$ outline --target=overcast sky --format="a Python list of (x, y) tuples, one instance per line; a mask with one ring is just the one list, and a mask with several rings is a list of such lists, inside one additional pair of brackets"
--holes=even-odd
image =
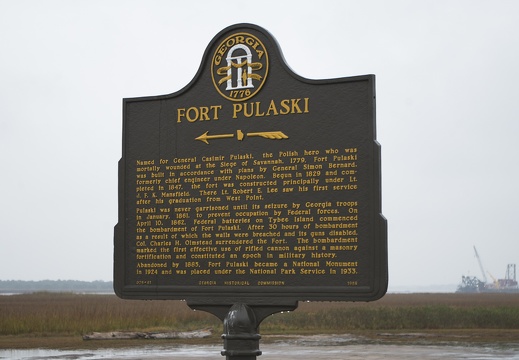
[(45, 279), (112, 280), (113, 254), (113, 228), (117, 221), (117, 165), (122, 149), (122, 98), (169, 94), (186, 86), (196, 74), (207, 45), (220, 30), (237, 23), (252, 23), (267, 29), (278, 41), (289, 66), (302, 77), (320, 79), (375, 74), (377, 98), (377, 137), (382, 147), (382, 179), (383, 213), (388, 219), (390, 289), (414, 285), (458, 284), (463, 274), (481, 276), (472, 246), (477, 247), (486, 270), (498, 279), (504, 277), (507, 263), (519, 263), (519, 171), (518, 167), (519, 1), (343, 1), (270, 1), (252, 2), (184, 1), (42, 1), (0, 0), (0, 255), (0, 280), (41, 280)]

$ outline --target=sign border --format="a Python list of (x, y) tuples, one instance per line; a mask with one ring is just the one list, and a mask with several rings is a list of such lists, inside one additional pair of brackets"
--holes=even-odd
[[(279, 46), (273, 36), (261, 27), (250, 24), (236, 24), (223, 30), (214, 37), (205, 50), (198, 72), (190, 83), (177, 92), (167, 95), (123, 99), (123, 123), (122, 156), (118, 164), (118, 222), (114, 229), (114, 289), (117, 296), (127, 299), (185, 300), (199, 304), (220, 303), (234, 303), (238, 302), (251, 304), (278, 303), (282, 301), (371, 301), (379, 299), (386, 293), (388, 284), (387, 243), (387, 222), (381, 211), (381, 157), (380, 146), (376, 139), (375, 84), (375, 75), (367, 75), (319, 80), (307, 79), (295, 74), (285, 62)], [(225, 34), (237, 30), (250, 29), (263, 33), (275, 46), (268, 50), (277, 52), (282, 66), (286, 72), (300, 82), (313, 85), (325, 85), (363, 81), (367, 81), (372, 95), (372, 122), (373, 136), (372, 143), (374, 156), (372, 165), (376, 175), (372, 182), (373, 207), (377, 208), (368, 215), (376, 217), (370, 222), (374, 225), (373, 262), (373, 287), (349, 288), (337, 286), (321, 286), (317, 287), (301, 286), (218, 286), (128, 285), (124, 283), (126, 278), (125, 257), (126, 248), (125, 241), (125, 222), (126, 206), (125, 202), (126, 190), (125, 167), (127, 106), (133, 103), (169, 99), (179, 97), (191, 89), (198, 81), (208, 60), (212, 58), (209, 51)]]

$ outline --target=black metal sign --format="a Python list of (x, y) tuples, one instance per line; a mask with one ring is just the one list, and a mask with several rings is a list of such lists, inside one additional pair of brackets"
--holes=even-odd
[(234, 303), (260, 303), (268, 300), (375, 300), (384, 295), (387, 287), (387, 244), (386, 221), (381, 214), (380, 148), (375, 135), (375, 76), (370, 75), (324, 80), (307, 80), (293, 73), (287, 66), (273, 37), (263, 29), (254, 25), (240, 24), (225, 29), (212, 40), (203, 57), (200, 69), (191, 83), (183, 89), (170, 95), (124, 99), (123, 138), (123, 155), (119, 165), (119, 219), (115, 229), (115, 290), (119, 297), (138, 299), (182, 299)]

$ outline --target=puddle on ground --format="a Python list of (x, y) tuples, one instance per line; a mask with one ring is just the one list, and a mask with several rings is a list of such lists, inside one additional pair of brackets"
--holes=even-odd
[[(343, 335), (322, 335), (278, 338), (269, 343), (260, 343), (260, 349), (263, 353), (258, 360), (391, 360), (409, 360), (413, 359), (428, 360), (491, 360), (519, 360), (519, 343), (506, 346), (461, 346), (403, 345), (365, 344), (361, 338), (345, 334)], [(187, 359), (200, 360), (219, 360), (225, 358), (220, 354), (223, 345), (189, 345), (167, 346), (154, 344), (139, 348), (86, 350), (52, 350), (48, 349), (0, 350), (0, 359), (21, 360), (127, 360), (148, 359), (171, 360)]]

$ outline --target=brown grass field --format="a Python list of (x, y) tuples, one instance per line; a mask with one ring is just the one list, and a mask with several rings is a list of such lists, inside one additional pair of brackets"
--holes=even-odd
[[(471, 342), (490, 343), (519, 344), (519, 294), (435, 294), (388, 294), (380, 300), (372, 303), (326, 302), (300, 303), (297, 311), (269, 316), (261, 325), (262, 343), (277, 336), (321, 334), (356, 334), (371, 342), (428, 343)], [(223, 326), (217, 318), (205, 312), (193, 311), (182, 301), (148, 301), (122, 300), (113, 295), (97, 295), (62, 293), (37, 293), (21, 295), (0, 296), (0, 348), (56, 348), (60, 349), (126, 346), (137, 346), (144, 341), (211, 343), (220, 343)], [(214, 328), (214, 335), (208, 339), (188, 340), (106, 340), (82, 341), (82, 335), (94, 332), (127, 331), (184, 331), (205, 328)]]

